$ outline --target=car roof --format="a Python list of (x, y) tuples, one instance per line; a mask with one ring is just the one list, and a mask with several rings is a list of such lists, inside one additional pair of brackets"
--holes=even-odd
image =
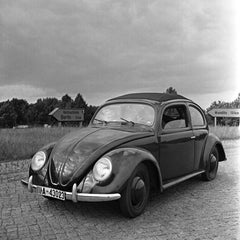
[(126, 99), (133, 100), (138, 100), (143, 99), (160, 102), (164, 102), (172, 100), (190, 100), (182, 96), (177, 94), (159, 93), (130, 93), (132, 94), (127, 94), (116, 97), (109, 100), (107, 101), (118, 100), (128, 100)]

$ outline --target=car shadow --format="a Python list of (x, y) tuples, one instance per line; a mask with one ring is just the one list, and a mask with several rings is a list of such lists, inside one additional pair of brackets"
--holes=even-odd
[[(65, 201), (63, 202), (59, 200), (53, 200), (45, 199), (44, 204), (48, 205), (50, 209), (55, 209), (58, 211), (66, 211), (72, 215), (77, 218), (97, 218), (99, 222), (102, 220), (106, 221), (107, 218), (112, 219), (125, 219), (122, 215), (120, 210), (118, 201), (102, 202), (82, 202), (74, 203), (70, 201)], [(198, 176), (183, 182), (168, 189), (161, 193), (158, 191), (151, 192), (148, 205), (146, 211), (143, 215), (148, 213), (146, 212), (151, 212), (156, 211), (156, 207), (162, 208), (166, 205), (170, 205), (177, 200), (192, 197), (198, 198), (198, 195), (201, 194), (201, 191), (205, 191), (206, 186), (209, 182), (202, 181), (200, 177)], [(56, 215), (56, 211), (52, 210), (55, 212), (54, 215)]]
[(46, 199), (43, 203), (48, 205), (53, 209), (66, 211), (72, 215), (76, 217), (81, 216), (89, 218), (107, 219), (105, 217), (109, 217), (113, 218), (114, 215), (117, 219), (118, 218), (122, 216), (120, 210), (118, 201), (102, 202), (79, 202), (75, 203), (71, 201), (67, 201), (53, 200)]

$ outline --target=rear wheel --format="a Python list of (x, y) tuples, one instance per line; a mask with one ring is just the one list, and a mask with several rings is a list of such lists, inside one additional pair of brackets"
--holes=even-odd
[(141, 214), (144, 210), (147, 204), (149, 196), (150, 189), (150, 185), (149, 174), (147, 168), (144, 164), (141, 164), (136, 167), (128, 181), (126, 186), (121, 195), (120, 202), (120, 208), (124, 216), (128, 217), (133, 218)]
[(218, 151), (216, 147), (214, 147), (211, 152), (209, 156), (208, 162), (207, 163), (206, 170), (202, 175), (203, 180), (208, 181), (210, 181), (216, 178), (218, 167), (219, 159), (219, 155)]

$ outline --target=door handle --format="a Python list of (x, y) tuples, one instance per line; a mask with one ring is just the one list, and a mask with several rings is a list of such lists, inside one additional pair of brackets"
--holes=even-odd
[(191, 139), (195, 139), (196, 137), (197, 136), (192, 136)]

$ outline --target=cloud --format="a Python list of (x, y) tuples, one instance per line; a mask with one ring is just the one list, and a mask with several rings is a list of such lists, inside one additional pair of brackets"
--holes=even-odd
[[(25, 85), (15, 84), (17, 85), (12, 85), (0, 86), (0, 101), (2, 101), (6, 99), (19, 98), (27, 99), (31, 102), (38, 98), (42, 98), (43, 97), (48, 95), (46, 94), (50, 94), (50, 92), (47, 93), (44, 89), (38, 88), (29, 85)], [(54, 94), (54, 93), (53, 91), (52, 94)], [(55, 91), (55, 95), (56, 93)]]
[(99, 100), (99, 96), (103, 99), (130, 91), (163, 91), (171, 85), (183, 94), (201, 94), (220, 93), (237, 87), (234, 78), (234, 48), (232, 43), (234, 36), (234, 28), (232, 27), (234, 11), (234, 1), (229, 1), (227, 5), (224, 0), (206, 1), (176, 1), (132, 0), (116, 1), (104, 0), (84, 1), (44, 0), (40, 1), (24, 0), (14, 1), (6, 0), (0, 2), (1, 35), (0, 50), (0, 86), (26, 86), (31, 87), (44, 95), (49, 92), (59, 95), (66, 93), (75, 94), (79, 92), (86, 96), (88, 102), (96, 104)]

